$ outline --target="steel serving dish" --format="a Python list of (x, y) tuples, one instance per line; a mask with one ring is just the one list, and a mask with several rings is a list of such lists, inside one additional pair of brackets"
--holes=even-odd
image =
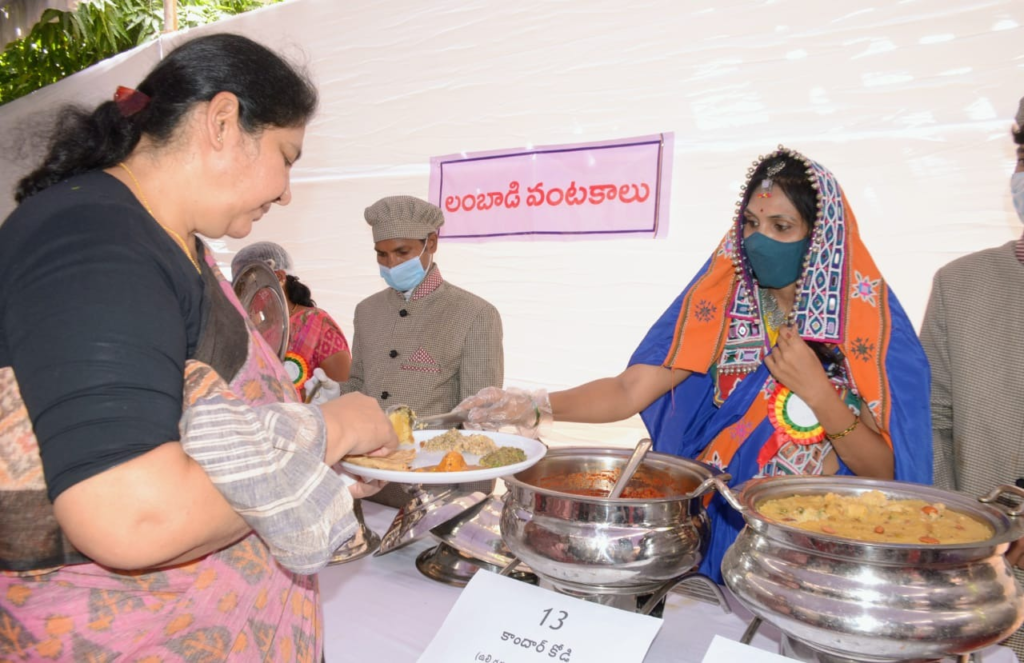
[[(1024, 498), (1024, 490), (1003, 486), (981, 500), (923, 485), (850, 477), (801, 477), (755, 479), (739, 487), (737, 495), (722, 483), (717, 488), (743, 516), (747, 525), (725, 555), (722, 566), (725, 584), (749, 610), (821, 655), (816, 660), (891, 662), (929, 660), (976, 651), (1007, 637), (1024, 621), (1024, 597), (1004, 556), (1010, 542), (1024, 535), (1019, 512), (990, 504), (1005, 492)], [(935, 545), (868, 543), (803, 530), (768, 519), (758, 512), (758, 505), (771, 498), (830, 493), (854, 496), (875, 489), (894, 499), (919, 499), (938, 504), (988, 523), (994, 533), (990, 539), (976, 543)]]
[(646, 594), (656, 592), (699, 566), (707, 546), (709, 522), (701, 497), (710, 490), (718, 471), (701, 463), (661, 453), (648, 453), (628, 487), (658, 486), (664, 497), (610, 498), (575, 494), (580, 474), (594, 474), (590, 489), (609, 491), (633, 450), (609, 448), (554, 448), (535, 466), (504, 479), (508, 487), (500, 522), (501, 536), (510, 551), (557, 590), (577, 596)]

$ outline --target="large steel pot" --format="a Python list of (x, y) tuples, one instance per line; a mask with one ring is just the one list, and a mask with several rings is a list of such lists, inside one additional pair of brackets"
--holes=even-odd
[[(788, 477), (751, 480), (740, 487), (738, 496), (722, 485), (717, 487), (748, 523), (724, 557), (722, 568), (725, 584), (750, 611), (822, 655), (815, 660), (868, 661), (884, 662), (929, 660), (976, 651), (1005, 638), (1024, 621), (1024, 597), (1004, 556), (1010, 542), (1024, 535), (1018, 511), (1009, 511), (989, 504), (1005, 491), (1024, 497), (1024, 492), (1012, 487), (1002, 487), (980, 500), (922, 485), (849, 477)], [(894, 499), (922, 499), (971, 516), (990, 525), (994, 533), (990, 539), (978, 543), (937, 545), (867, 543), (806, 531), (761, 516), (757, 505), (772, 498), (827, 493), (855, 495), (875, 489)]]
[[(582, 491), (610, 491), (632, 451), (628, 449), (600, 448), (567, 448), (550, 450), (541, 461), (524, 471), (504, 479), (508, 487), (500, 523), (501, 536), (512, 553), (558, 590), (576, 596), (645, 594), (655, 592), (698, 566), (706, 549), (709, 523), (701, 496), (710, 490), (719, 471), (700, 463), (661, 453), (648, 453), (626, 489), (655, 488), (664, 496), (614, 499), (578, 493)], [(593, 476), (581, 483), (583, 475)]]

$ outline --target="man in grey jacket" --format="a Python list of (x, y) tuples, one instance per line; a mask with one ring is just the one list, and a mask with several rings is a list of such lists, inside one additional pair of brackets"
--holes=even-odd
[[(1005, 244), (961, 257), (937, 271), (921, 332), (921, 340), (932, 369), (931, 405), (933, 426), (935, 486), (979, 496), (1001, 483), (1024, 487), (1024, 407), (1020, 406), (1024, 385), (1024, 308), (1020, 302), (1024, 289), (1024, 236)], [(1017, 214), (1024, 223), (1024, 102), (1022, 98), (1012, 134), (1018, 163), (1011, 178), (1011, 189)], [(1019, 581), (1024, 581), (1024, 546), (1020, 540), (1006, 553)], [(1024, 635), (1019, 631), (1006, 642), (1019, 655), (1024, 655)]]
[[(376, 398), (382, 408), (404, 403), (420, 417), (450, 412), (462, 400), (488, 386), (503, 386), (503, 340), (501, 318), (496, 308), (484, 299), (444, 280), (434, 258), (438, 244), (438, 231), (444, 222), (441, 208), (411, 196), (392, 196), (381, 199), (365, 209), (364, 218), (371, 227), (379, 270), (388, 287), (364, 299), (355, 307), (351, 373), (348, 382), (336, 383), (319, 374), (316, 379), (325, 383), (318, 398), (322, 399), (357, 391)], [(404, 506), (410, 498), (398, 485), (388, 485), (372, 500), (398, 507)], [(467, 485), (471, 490), (492, 491), (494, 480)]]
[(357, 304), (354, 317), (353, 358), (349, 381), (341, 384), (341, 393), (358, 391), (376, 398), (383, 408), (399, 403), (410, 406), (420, 417), (449, 411), (465, 398), (488, 386), (503, 385), (503, 343), (501, 318), (496, 308), (485, 300), (444, 280), (434, 258), (438, 244), (438, 230), (445, 220), (441, 208), (411, 196), (392, 196), (380, 200), (364, 210), (365, 221), (372, 227), (375, 250), (380, 271), (388, 287)]

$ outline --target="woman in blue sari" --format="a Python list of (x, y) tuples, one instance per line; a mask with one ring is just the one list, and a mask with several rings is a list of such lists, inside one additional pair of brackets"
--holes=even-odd
[[(752, 164), (732, 225), (713, 255), (649, 331), (621, 374), (555, 393), (487, 389), (460, 404), (471, 422), (536, 428), (547, 415), (562, 421), (603, 423), (620, 420), (640, 412), (658, 451), (699, 460), (729, 472), (734, 487), (753, 477), (787, 474), (845, 474), (930, 484), (932, 463), (928, 364), (912, 326), (860, 239), (853, 213), (832, 173), (799, 153), (783, 148)], [(744, 522), (718, 495), (708, 505), (713, 534), (701, 571), (721, 583), (720, 562)]]

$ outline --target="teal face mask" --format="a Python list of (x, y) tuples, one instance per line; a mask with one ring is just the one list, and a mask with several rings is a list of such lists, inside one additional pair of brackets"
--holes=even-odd
[(782, 242), (769, 238), (758, 231), (743, 240), (744, 249), (759, 285), (768, 288), (781, 288), (793, 283), (799, 278), (805, 254), (809, 245), (809, 236), (797, 242)]

